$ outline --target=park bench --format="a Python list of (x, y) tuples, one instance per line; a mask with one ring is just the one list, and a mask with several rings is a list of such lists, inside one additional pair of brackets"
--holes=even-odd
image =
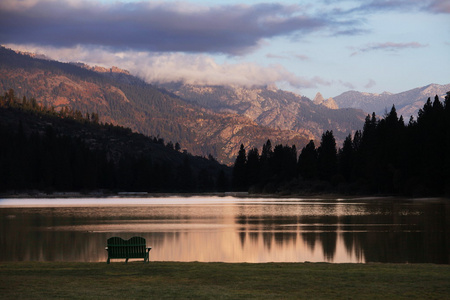
[(125, 240), (119, 237), (112, 237), (107, 240), (107, 245), (106, 249), (108, 253), (108, 257), (107, 262), (109, 264), (111, 259), (126, 259), (126, 264), (128, 261), (128, 259), (143, 258), (145, 263), (149, 261), (149, 251), (153, 248), (149, 247), (146, 247), (146, 240), (141, 237), (133, 237), (128, 240)]

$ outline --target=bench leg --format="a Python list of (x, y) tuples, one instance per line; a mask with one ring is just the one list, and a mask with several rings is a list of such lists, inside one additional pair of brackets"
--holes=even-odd
[(126, 258), (126, 263), (127, 263), (129, 258)]
[(152, 248), (147, 248), (147, 252), (146, 250), (145, 255), (144, 262), (145, 262), (149, 263), (149, 253), (151, 249)]
[(110, 264), (110, 258), (108, 256), (107, 263), (108, 264)]

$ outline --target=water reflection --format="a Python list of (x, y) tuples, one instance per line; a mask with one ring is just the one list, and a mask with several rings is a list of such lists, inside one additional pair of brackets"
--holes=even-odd
[(128, 201), (127, 206), (112, 202), (82, 201), (58, 199), (57, 204), (49, 208), (47, 202), (42, 206), (25, 201), (26, 207), (12, 207), (10, 202), (0, 199), (0, 261), (106, 261), (105, 243), (110, 236), (119, 236), (126, 239), (136, 235), (143, 236), (153, 248), (150, 255), (151, 260), (166, 261), (276, 262), (378, 262), (449, 263), (450, 255), (450, 205), (446, 201), (368, 200), (308, 200), (296, 199), (284, 200), (266, 199), (262, 200), (219, 198), (160, 198), (151, 200), (121, 199), (121, 203)]

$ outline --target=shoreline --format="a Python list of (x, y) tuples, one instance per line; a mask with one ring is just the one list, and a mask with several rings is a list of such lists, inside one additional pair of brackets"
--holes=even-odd
[(343, 200), (362, 199), (371, 200), (402, 199), (414, 201), (427, 201), (446, 200), (450, 201), (450, 198), (443, 196), (433, 196), (411, 197), (399, 195), (360, 194), (362, 195), (354, 194), (320, 193), (282, 194), (265, 194), (242, 192), (215, 192), (195, 193), (189, 192), (185, 193), (181, 192), (120, 192), (103, 191), (83, 192), (56, 192), (48, 193), (40, 191), (32, 191), (28, 192), (12, 192), (0, 193), (0, 199), (69, 199), (86, 198), (90, 199), (103, 198), (143, 198), (168, 198), (179, 197), (183, 198), (200, 197), (218, 197), (220, 198), (231, 197), (239, 199), (265, 199), (269, 198), (274, 199), (305, 199), (318, 198), (326, 200)]

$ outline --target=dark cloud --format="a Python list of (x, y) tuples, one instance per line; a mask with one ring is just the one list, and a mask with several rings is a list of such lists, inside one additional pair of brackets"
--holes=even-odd
[(47, 45), (57, 47), (70, 47), (76, 45), (99, 45), (122, 49), (136, 49), (161, 52), (170, 51), (222, 53), (235, 55), (245, 53), (257, 47), (263, 39), (278, 36), (312, 32), (329, 26), (335, 28), (337, 24), (328, 17), (309, 16), (304, 13), (299, 6), (288, 6), (279, 4), (237, 5), (202, 7), (179, 3), (159, 3), (155, 4), (146, 2), (118, 3), (109, 5), (84, 1), (80, 3), (67, 1), (33, 1), (29, 0), (19, 1), (4, 0), (0, 6), (0, 42), (5, 43)]

